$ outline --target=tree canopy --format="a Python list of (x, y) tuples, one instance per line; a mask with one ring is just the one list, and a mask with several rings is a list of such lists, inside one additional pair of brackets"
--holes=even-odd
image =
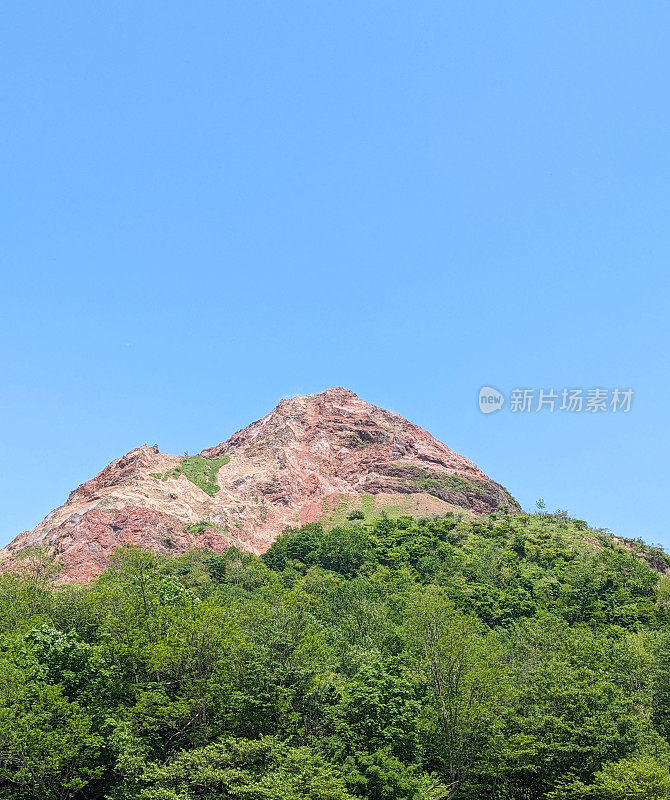
[(453, 515), (427, 519), (353, 519), (328, 531), (316, 523), (286, 530), (262, 558), (231, 549), (219, 555), (198, 549), (169, 560), (135, 548), (120, 549), (107, 570), (89, 586), (56, 585), (57, 573), (43, 551), (25, 554), (23, 570), (0, 575), (0, 797), (10, 800), (126, 800), (242, 800), (459, 800), (670, 799), (670, 611), (667, 556), (657, 548), (617, 540), (563, 514), (511, 515), (503, 512), (473, 521)]

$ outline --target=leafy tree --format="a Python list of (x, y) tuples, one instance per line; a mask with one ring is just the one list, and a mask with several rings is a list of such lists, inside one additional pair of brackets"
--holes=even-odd
[[(270, 737), (255, 740), (225, 738), (205, 747), (182, 752), (167, 764), (143, 763), (137, 776), (137, 765), (129, 784), (137, 800), (190, 800), (218, 800), (222, 798), (252, 800), (353, 800), (338, 772), (318, 755), (307, 747), (294, 748)], [(127, 788), (122, 784), (113, 796), (114, 800), (127, 797)]]
[(566, 796), (576, 800), (668, 800), (670, 796), (670, 772), (667, 761), (662, 761), (646, 756), (635, 756), (628, 759), (609, 763), (595, 773), (593, 782), (587, 785), (579, 780), (570, 780), (562, 781), (559, 787), (547, 795), (547, 800), (563, 800)]
[(62, 800), (76, 796), (103, 772), (100, 756), (103, 744), (102, 737), (93, 731), (92, 719), (77, 702), (70, 702), (64, 697), (61, 687), (43, 683), (28, 671), (23, 671), (5, 660), (0, 666), (0, 785), (5, 797), (28, 798), (36, 800)]
[(475, 619), (456, 610), (437, 588), (430, 587), (413, 597), (407, 615), (407, 636), (423, 670), (430, 702), (426, 710), (425, 726), (430, 735), (434, 762), (439, 765), (447, 778), (451, 796), (455, 796), (465, 778), (469, 775), (478, 754), (499, 732), (509, 710), (512, 697), (510, 677), (502, 662), (502, 649), (494, 637)]

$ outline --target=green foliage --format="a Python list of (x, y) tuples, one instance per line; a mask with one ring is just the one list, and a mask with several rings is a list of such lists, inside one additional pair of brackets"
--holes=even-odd
[(152, 477), (163, 481), (183, 475), (189, 480), (209, 495), (214, 496), (220, 489), (216, 481), (219, 469), (230, 461), (228, 454), (215, 458), (206, 458), (202, 456), (186, 456), (182, 458), (177, 466), (163, 473), (151, 473)]
[(456, 475), (433, 471), (419, 467), (398, 465), (397, 469), (403, 479), (408, 483), (423, 490), (428, 493), (445, 500), (454, 500), (455, 496), (474, 497), (486, 495), (487, 491), (487, 483), (475, 478), (471, 479)]
[(425, 716), (423, 722), (430, 759), (448, 779), (449, 786), (459, 786), (470, 773), (476, 756), (486, 744), (502, 733), (507, 713), (512, 707), (512, 673), (504, 664), (505, 653), (497, 638), (475, 617), (458, 611), (438, 587), (430, 586), (426, 590), (414, 592), (407, 607), (405, 629), (410, 651), (414, 654), (426, 689)]
[(45, 682), (37, 669), (29, 667), (21, 669), (17, 664), (4, 660), (0, 667), (0, 786), (5, 787), (3, 797), (31, 797), (58, 800), (71, 797), (102, 773), (102, 736), (94, 731), (92, 718), (78, 703), (67, 701), (62, 687)]
[(200, 521), (198, 522), (184, 525), (184, 529), (188, 532), (196, 534), (199, 534), (204, 532), (211, 528), (222, 530), (222, 529), (219, 525), (206, 521)]
[(646, 756), (637, 756), (609, 763), (595, 773), (593, 781), (589, 786), (578, 780), (569, 780), (561, 783), (559, 787), (548, 795), (548, 800), (563, 800), (566, 796), (578, 800), (668, 800), (670, 796), (670, 773), (667, 759), (661, 760)]
[(262, 558), (231, 548), (220, 554), (196, 550), (170, 560), (129, 546), (118, 551), (106, 571), (88, 587), (53, 586), (54, 566), (49, 552), (29, 552), (18, 574), (0, 574), (0, 797), (10, 800), (126, 800), (298, 799), (329, 800), (587, 800), (670, 800), (670, 587), (650, 565), (663, 559), (641, 543), (620, 542), (562, 514), (496, 515), (471, 521), (452, 515), (429, 519), (373, 517), (366, 513), (328, 531), (316, 523), (286, 530)]
[(182, 751), (166, 764), (143, 764), (139, 774), (131, 774), (128, 787), (122, 785), (114, 797), (127, 798), (128, 788), (132, 788), (132, 796), (140, 800), (189, 800), (195, 796), (204, 800), (218, 800), (222, 798), (253, 800), (353, 800), (337, 770), (307, 746), (292, 747), (271, 737), (252, 740), (223, 737), (215, 743), (188, 751)]

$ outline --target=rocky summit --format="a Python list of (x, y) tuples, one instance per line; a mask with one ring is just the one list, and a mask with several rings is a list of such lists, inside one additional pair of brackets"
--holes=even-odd
[(373, 406), (344, 388), (333, 388), (317, 394), (282, 400), (268, 415), (198, 455), (182, 457), (161, 453), (157, 446), (142, 445), (114, 461), (92, 479), (75, 489), (64, 504), (50, 513), (33, 531), (25, 531), (0, 552), (0, 561), (10, 569), (20, 551), (34, 545), (48, 546), (61, 564), (61, 580), (85, 582), (101, 572), (113, 551), (123, 544), (140, 545), (164, 554), (177, 554), (197, 546), (218, 551), (231, 546), (259, 554), (265, 552), (285, 527), (321, 520), (328, 527), (358, 516), (443, 514), (450, 510), (483, 515), (505, 505), (511, 512), (520, 510), (518, 504), (502, 486), (488, 478), (477, 466), (396, 413)]

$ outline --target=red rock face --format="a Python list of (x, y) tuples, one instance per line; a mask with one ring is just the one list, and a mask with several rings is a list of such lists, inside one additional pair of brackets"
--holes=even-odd
[(159, 452), (157, 447), (141, 446), (113, 462), (92, 479), (73, 491), (64, 505), (49, 514), (34, 531), (21, 534), (0, 553), (0, 560), (10, 567), (20, 549), (33, 545), (50, 546), (62, 565), (62, 580), (87, 581), (103, 570), (111, 553), (122, 544), (142, 545), (160, 553), (181, 553), (192, 547), (206, 547), (218, 552), (232, 544), (250, 552), (263, 553), (286, 526), (321, 520), (327, 525), (344, 519), (349, 511), (363, 507), (366, 513), (438, 513), (456, 509), (481, 515), (504, 505), (516, 512), (520, 507), (504, 488), (487, 477), (479, 468), (397, 414), (370, 405), (348, 390), (336, 388), (314, 395), (283, 400), (269, 415), (233, 435), (230, 439), (201, 453), (204, 458), (229, 457), (214, 476), (219, 490), (212, 496), (177, 470), (183, 459)]

